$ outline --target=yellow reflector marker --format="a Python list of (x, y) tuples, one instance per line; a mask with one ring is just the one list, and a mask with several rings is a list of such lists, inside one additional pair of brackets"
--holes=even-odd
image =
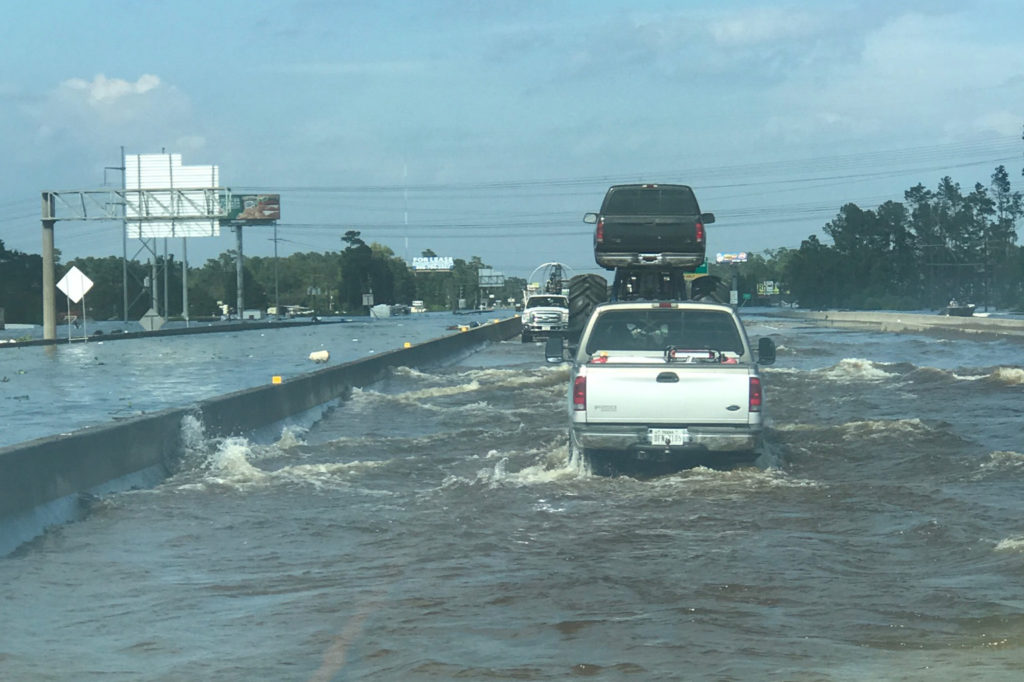
[(272, 384), (281, 384), (282, 382), (282, 377), (279, 375), (275, 375), (273, 376), (272, 377)]
[(405, 342), (404, 344), (404, 348), (410, 348), (412, 344), (409, 342)]

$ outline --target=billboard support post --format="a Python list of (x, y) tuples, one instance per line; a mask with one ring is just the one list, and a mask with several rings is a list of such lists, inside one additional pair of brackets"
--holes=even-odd
[(183, 237), (182, 240), (182, 313), (186, 327), (190, 326), (189, 302), (188, 297), (188, 267), (187, 244), (187, 238)]
[(42, 195), (41, 211), (42, 215), (42, 275), (43, 283), (42, 287), (43, 323), (44, 339), (56, 339), (55, 282), (54, 244), (55, 204), (53, 195), (45, 191)]

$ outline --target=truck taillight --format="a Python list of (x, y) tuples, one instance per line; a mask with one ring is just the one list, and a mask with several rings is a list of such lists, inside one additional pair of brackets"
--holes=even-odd
[(756, 377), (751, 377), (749, 381), (749, 412), (760, 412), (762, 407), (763, 399), (763, 393), (760, 379)]
[(574, 410), (582, 411), (586, 409), (586, 377), (581, 375), (576, 377), (574, 381), (572, 397)]
[(704, 226), (702, 222), (698, 221), (696, 223), (696, 241), (700, 242), (704, 241)]
[(597, 224), (595, 232), (595, 242), (599, 244), (603, 242), (603, 237), (604, 223), (603, 218), (599, 218)]

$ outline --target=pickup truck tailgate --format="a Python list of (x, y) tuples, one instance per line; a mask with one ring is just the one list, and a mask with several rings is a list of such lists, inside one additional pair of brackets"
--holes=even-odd
[(677, 217), (637, 216), (615, 216), (606, 218), (603, 237), (604, 241), (603, 249), (613, 251), (628, 251), (649, 252), (687, 250), (697, 244), (696, 226), (694, 221), (683, 222)]
[(591, 364), (586, 367), (586, 422), (592, 424), (608, 423), (627, 424), (665, 424), (743, 425), (748, 423), (750, 388), (749, 372), (745, 365), (703, 365), (676, 363), (612, 365)]

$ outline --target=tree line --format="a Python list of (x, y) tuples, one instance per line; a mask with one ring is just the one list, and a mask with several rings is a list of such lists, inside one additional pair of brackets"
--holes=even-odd
[[(359, 231), (349, 230), (341, 239), (345, 246), (341, 251), (296, 253), (286, 257), (244, 257), (243, 262), (243, 291), (245, 308), (266, 310), (277, 303), (310, 309), (319, 315), (339, 314), (364, 315), (363, 294), (372, 292), (374, 303), (405, 303), (420, 299), (429, 310), (452, 310), (461, 303), (472, 308), (493, 296), (495, 300), (519, 299), (527, 283), (521, 278), (507, 277), (501, 289), (480, 289), (477, 270), (488, 267), (477, 255), (467, 260), (456, 258), (450, 271), (415, 272), (387, 246), (364, 241)], [(118, 256), (77, 258), (61, 265), (59, 251), (55, 251), (57, 280), (74, 265), (95, 283), (84, 299), (89, 319), (140, 319), (154, 303), (149, 286), (153, 271), (152, 264), (132, 260), (127, 262), (127, 288), (128, 312), (125, 317), (124, 261)], [(0, 239), (0, 308), (6, 309), (6, 321), (42, 324), (42, 256), (7, 249)], [(222, 303), (234, 310), (237, 297), (236, 253), (231, 249), (197, 267), (188, 267), (187, 275), (190, 318), (220, 316)], [(157, 313), (167, 318), (182, 314), (182, 264), (171, 255), (157, 257)], [(58, 290), (55, 303), (59, 316), (67, 309), (67, 299)], [(71, 304), (72, 314), (82, 315), (81, 305)], [(422, 255), (435, 256), (429, 249)]]
[[(842, 206), (836, 216), (822, 227), (831, 244), (811, 234), (798, 249), (779, 248), (751, 257), (748, 263), (736, 266), (742, 292), (757, 292), (757, 282), (772, 280), (780, 285), (782, 300), (808, 308), (887, 309), (907, 310), (944, 308), (951, 299), (1012, 310), (1024, 310), (1024, 248), (1017, 245), (1016, 224), (1024, 212), (1021, 192), (1013, 190), (1005, 166), (997, 166), (987, 186), (978, 183), (967, 193), (947, 175), (933, 191), (919, 183), (904, 192), (904, 202), (888, 201), (869, 211), (851, 203)], [(710, 272), (728, 281), (733, 274), (721, 265)]]

